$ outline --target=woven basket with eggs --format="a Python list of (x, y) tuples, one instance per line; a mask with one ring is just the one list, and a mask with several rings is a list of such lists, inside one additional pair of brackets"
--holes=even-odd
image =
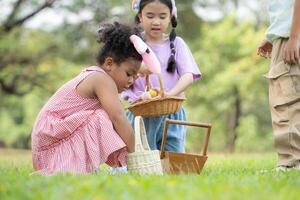
[(146, 78), (146, 91), (150, 92), (150, 93), (152, 97), (156, 95), (155, 93), (158, 92), (157, 97), (139, 101), (130, 105), (128, 108), (132, 113), (133, 115), (137, 116), (148, 117), (152, 117), (170, 114), (176, 113), (179, 109), (182, 103), (185, 99), (185, 98), (174, 96), (165, 96), (164, 91), (163, 82), (160, 75), (156, 74), (158, 77), (160, 86), (160, 90), (156, 91), (151, 88), (149, 79), (149, 75), (146, 75), (145, 80)]

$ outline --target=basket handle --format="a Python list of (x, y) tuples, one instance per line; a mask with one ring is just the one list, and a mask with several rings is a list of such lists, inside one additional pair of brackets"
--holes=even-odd
[(165, 152), (164, 148), (166, 141), (168, 126), (170, 124), (174, 124), (192, 126), (201, 128), (205, 128), (207, 129), (206, 131), (204, 143), (204, 148), (203, 146), (202, 152), (203, 156), (206, 156), (207, 152), (208, 144), (211, 130), (212, 126), (213, 125), (205, 123), (201, 123), (182, 121), (178, 120), (166, 119), (164, 123), (164, 129), (163, 134), (161, 148), (160, 157), (162, 160), (165, 156)]
[(141, 116), (137, 116), (136, 115), (134, 124), (135, 128), (135, 152), (149, 151), (150, 149), (149, 145), (147, 140), (146, 133), (143, 120)]
[[(156, 74), (158, 77), (159, 82), (160, 86), (159, 95), (162, 97), (164, 97), (165, 93), (164, 95), (164, 87), (162, 79), (160, 74)], [(150, 86), (149, 74), (148, 73), (145, 77), (146, 81), (146, 91), (149, 91), (151, 87)]]

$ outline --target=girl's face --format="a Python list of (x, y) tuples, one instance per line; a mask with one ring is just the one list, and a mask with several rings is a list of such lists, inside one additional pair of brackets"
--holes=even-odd
[(133, 83), (137, 77), (137, 74), (141, 65), (141, 62), (136, 60), (131, 59), (127, 59), (127, 60), (119, 64), (116, 64), (116, 63), (112, 61), (110, 71), (108, 72), (117, 85), (118, 91), (120, 93), (124, 91), (130, 87)]
[(139, 18), (143, 29), (144, 29), (146, 35), (146, 39), (149, 41), (158, 42), (162, 42), (163, 40), (163, 33), (165, 33), (167, 29), (171, 19), (170, 10), (166, 5), (158, 1), (154, 1), (144, 6), (143, 10), (138, 15)]

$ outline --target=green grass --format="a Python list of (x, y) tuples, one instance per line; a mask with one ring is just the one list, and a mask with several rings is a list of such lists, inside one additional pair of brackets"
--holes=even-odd
[(117, 175), (114, 176), (108, 175), (104, 167), (99, 173), (84, 176), (60, 175), (48, 177), (38, 176), (40, 175), (28, 176), (32, 171), (30, 152), (3, 150), (0, 149), (0, 199), (40, 200), (43, 199), (51, 200), (66, 199), (89, 199), (93, 200), (108, 199), (171, 199), (182, 199), (187, 200), (204, 199), (231, 200), (238, 199), (269, 200), (282, 199), (286, 200), (299, 199), (300, 177), (300, 171), (293, 171), (282, 173), (278, 173), (271, 170), (265, 173), (260, 173), (260, 170), (271, 169), (276, 165), (276, 154), (245, 154), (223, 155), (210, 155), (201, 175), (182, 175), (178, 176), (164, 175), (163, 177), (151, 176)]

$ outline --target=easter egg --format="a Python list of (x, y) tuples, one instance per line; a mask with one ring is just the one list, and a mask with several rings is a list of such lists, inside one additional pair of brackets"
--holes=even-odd
[(151, 97), (155, 97), (158, 96), (158, 91), (153, 89), (150, 89), (149, 94), (150, 92)]

